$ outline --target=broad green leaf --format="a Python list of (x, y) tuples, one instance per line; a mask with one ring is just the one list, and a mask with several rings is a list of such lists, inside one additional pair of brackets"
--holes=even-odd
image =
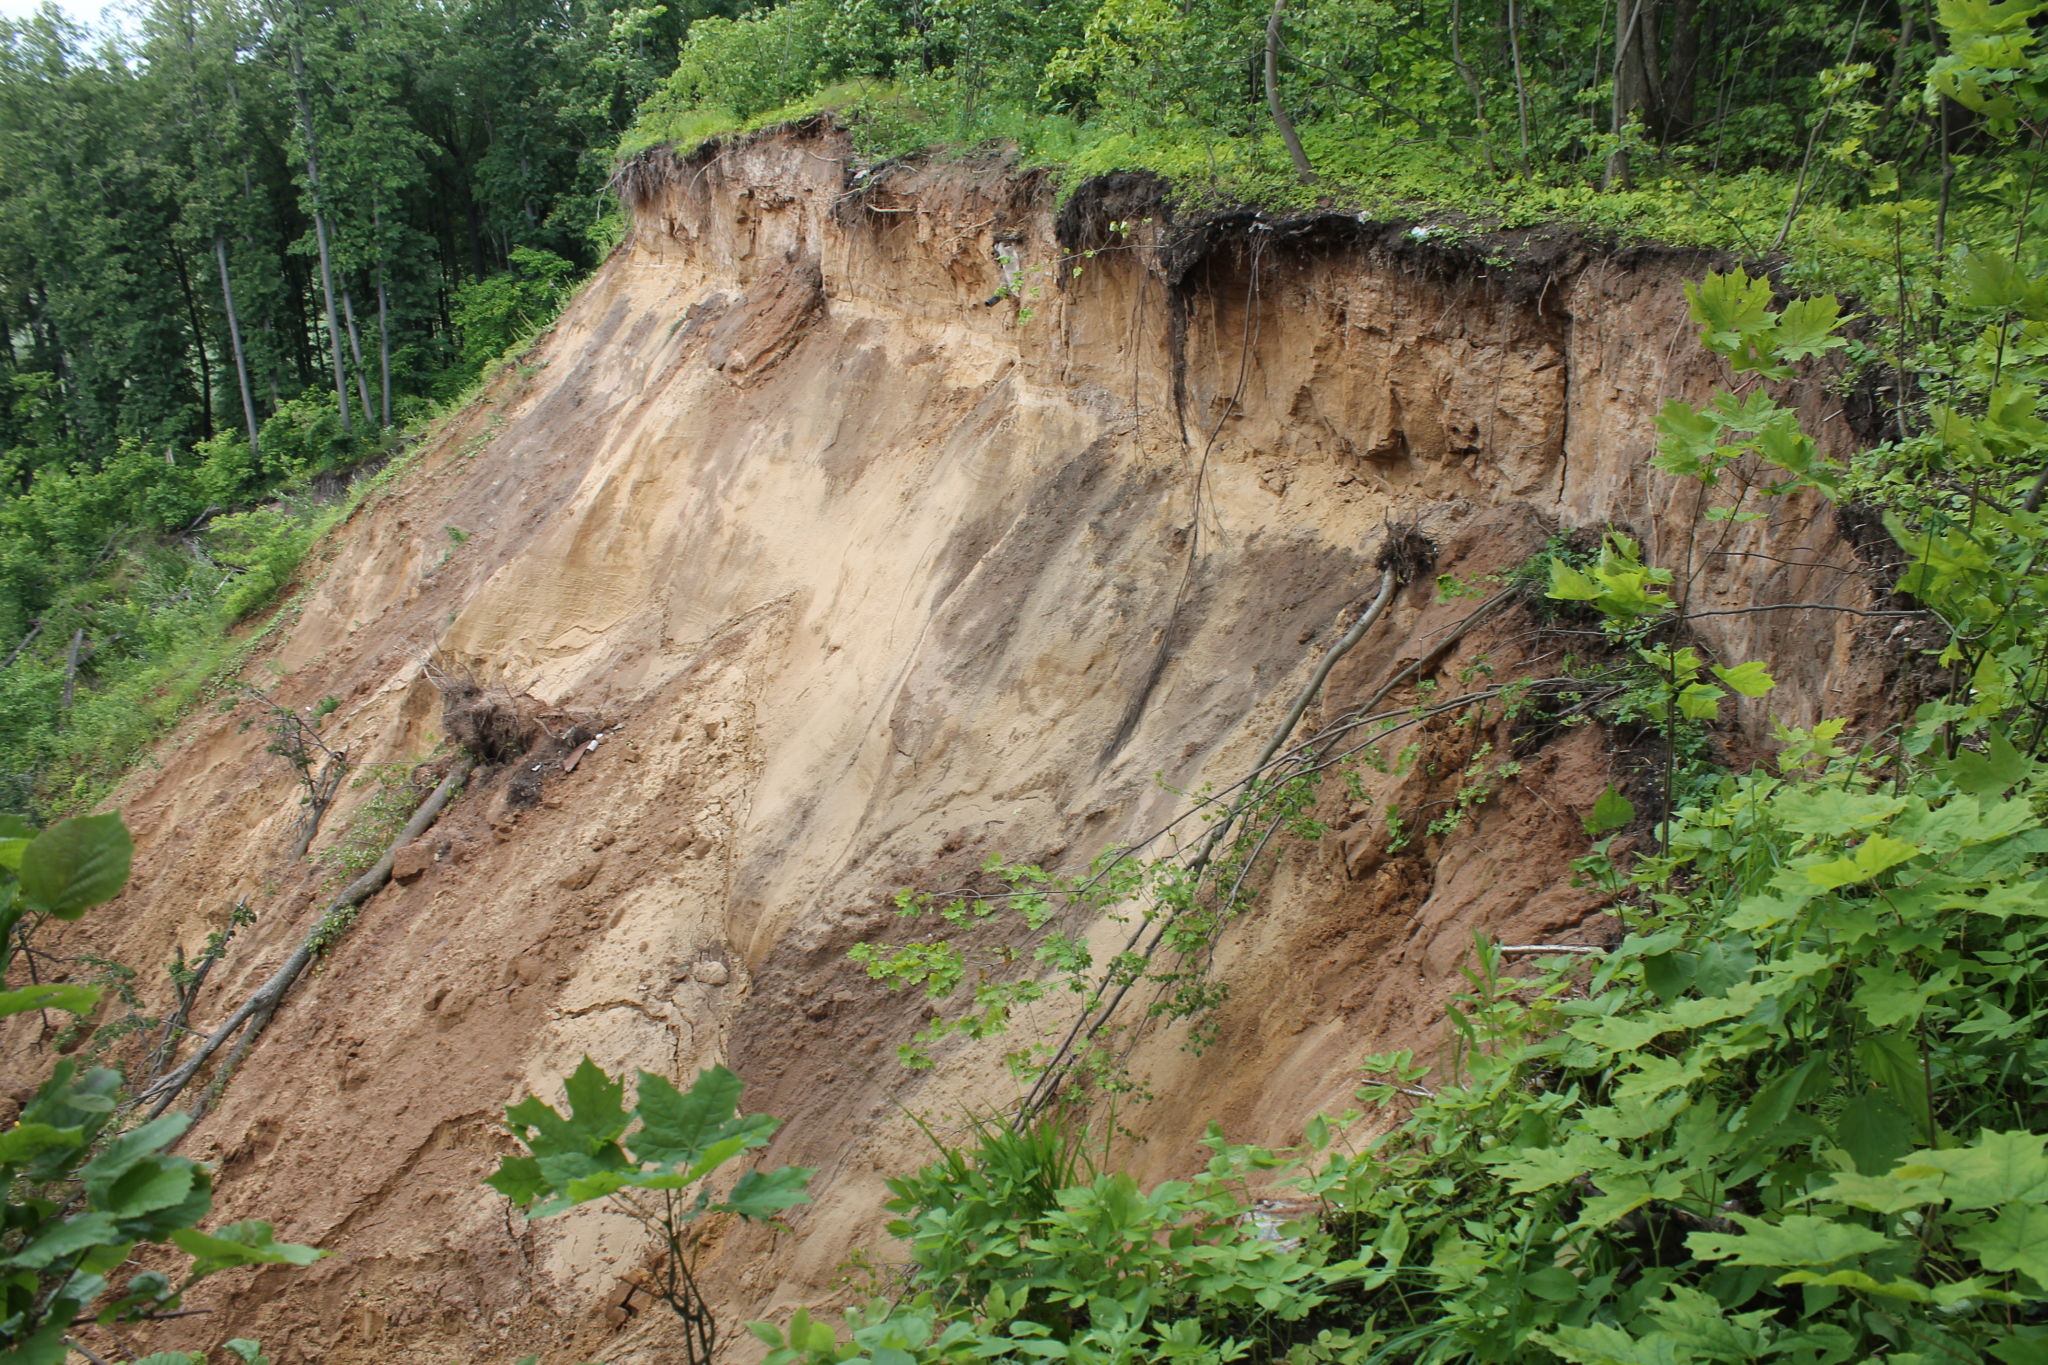
[[(638, 1173), (639, 1168), (617, 1144), (603, 1144), (595, 1154), (578, 1151), (559, 1152), (538, 1158), (539, 1169), (551, 1189), (560, 1192), (572, 1205), (599, 1196), (588, 1192), (591, 1187), (586, 1184), (584, 1194), (571, 1193), (572, 1187), (606, 1176), (622, 1176), (606, 1186), (606, 1193), (621, 1187), (623, 1179)], [(547, 1213), (558, 1212), (559, 1208), (550, 1203)], [(534, 1216), (544, 1216), (537, 1211)]]
[(715, 1207), (735, 1212), (748, 1219), (763, 1219), (782, 1209), (809, 1202), (810, 1198), (804, 1187), (815, 1172), (812, 1168), (784, 1167), (768, 1172), (750, 1171), (739, 1180), (727, 1200)]
[(75, 1216), (45, 1228), (6, 1263), (36, 1269), (45, 1268), (61, 1258), (69, 1257), (96, 1245), (122, 1241), (113, 1214), (94, 1212)]
[(1411, 1242), (1411, 1233), (1401, 1208), (1396, 1206), (1375, 1242), (1374, 1247), (1381, 1260), (1391, 1267), (1400, 1267)]
[(16, 990), (0, 992), (0, 1018), (40, 1009), (56, 1009), (82, 1015), (89, 1014), (96, 1007), (101, 995), (100, 988), (79, 984), (44, 984), (27, 986)]
[(1882, 1282), (1861, 1271), (1845, 1270), (1823, 1274), (1811, 1271), (1795, 1271), (1778, 1278), (1778, 1285), (1812, 1285), (1818, 1287), (1848, 1288), (1882, 1297), (1929, 1305), (1935, 1301), (1933, 1293), (1925, 1286), (1910, 1280), (1896, 1280), (1889, 1283)]
[(1563, 1149), (1572, 1153), (1582, 1170), (1613, 1169), (1617, 1161), (1626, 1161), (1625, 1169), (1636, 1169), (1636, 1159), (1621, 1157), (1621, 1153), (1597, 1141), (1589, 1142), (1586, 1137), (1630, 1143), (1668, 1130), (1675, 1118), (1692, 1104), (1692, 1096), (1677, 1093), (1660, 1099), (1633, 1094), (1619, 1097), (1609, 1106), (1586, 1109), (1581, 1116), (1582, 1133), (1573, 1133)]
[(1719, 699), (1725, 694), (1718, 688), (1702, 682), (1693, 682), (1680, 689), (1676, 698), (1679, 711), (1689, 720), (1717, 719)]
[(1568, 564), (1561, 558), (1553, 556), (1550, 561), (1550, 585), (1545, 595), (1553, 600), (1596, 601), (1601, 595), (1600, 588), (1586, 575)]
[(1931, 974), (1925, 981), (1916, 982), (1910, 975), (1888, 964), (1857, 968), (1859, 983), (1852, 1002), (1864, 1012), (1873, 1026), (1883, 1029), (1899, 1025), (1911, 1026), (1917, 1022), (1931, 999), (1955, 989), (1957, 983), (1952, 969)]
[[(564, 1084), (572, 1113), (566, 1118), (532, 1094), (506, 1110), (508, 1125), (525, 1139), (536, 1155), (544, 1158), (565, 1153), (589, 1155), (617, 1139), (631, 1120), (622, 1108), (624, 1082), (612, 1080), (586, 1056)], [(540, 1141), (525, 1133), (527, 1129), (536, 1130)]]
[(1745, 697), (1759, 697), (1771, 691), (1775, 685), (1774, 680), (1759, 661), (1750, 661), (1733, 668), (1713, 667), (1712, 672), (1727, 687)]
[(1740, 267), (1730, 275), (1711, 271), (1697, 286), (1688, 282), (1684, 287), (1692, 320), (1703, 327), (1702, 342), (1717, 353), (1731, 354), (1745, 339), (1773, 326), (1769, 313), (1772, 290), (1767, 278), (1750, 279)]
[(1930, 1120), (1926, 1075), (1917, 1041), (1908, 1033), (1890, 1032), (1866, 1035), (1857, 1041), (1856, 1059), (1871, 1079), (1877, 1082), (1917, 1125), (1922, 1134), (1927, 1133)]
[(1697, 956), (1689, 953), (1665, 953), (1643, 959), (1644, 980), (1662, 1004), (1668, 1005), (1682, 994), (1690, 985), (1697, 969)]
[(2048, 1284), (2048, 1207), (2038, 1202), (2008, 1204), (2000, 1212), (1996, 1221), (1969, 1229), (1954, 1238), (1958, 1245), (1975, 1253), (1986, 1269), (1999, 1272), (2021, 1271), (2038, 1284)]
[(1843, 1260), (1882, 1251), (1894, 1245), (1891, 1240), (1864, 1226), (1805, 1215), (1788, 1215), (1780, 1224), (1738, 1214), (1732, 1217), (1745, 1231), (1741, 1234), (1702, 1232), (1687, 1234), (1687, 1245), (1699, 1258), (1711, 1260), (1728, 1260), (1731, 1264), (1782, 1267), (1831, 1266)]
[(1902, 810), (1907, 803), (1901, 798), (1845, 791), (1832, 787), (1809, 790), (1786, 790), (1773, 801), (1770, 813), (1773, 819), (1794, 832), (1842, 838), (1875, 825)]
[(1878, 1213), (1891, 1214), (1937, 1201), (1940, 1197), (1934, 1180), (1901, 1179), (1895, 1176), (1875, 1176), (1859, 1173), (1838, 1173), (1829, 1186), (1817, 1192), (1817, 1197), (1825, 1201), (1839, 1202)]
[(0, 1365), (64, 1365), (70, 1358), (71, 1350), (64, 1336), (70, 1325), (64, 1321), (54, 1321), (46, 1324), (25, 1340), (20, 1341), (10, 1350), (0, 1353)]
[(0, 1136), (0, 1166), (22, 1165), (47, 1151), (72, 1151), (84, 1145), (83, 1129), (78, 1127), (58, 1129), (44, 1123), (19, 1123)]
[(2029, 272), (2017, 267), (2010, 253), (1995, 249), (1980, 249), (1965, 257), (1960, 271), (1963, 287), (1960, 296), (1967, 306), (1980, 309), (2012, 309), (2034, 321), (2048, 320), (2048, 289), (2041, 280), (2030, 278)]
[(119, 1178), (144, 1157), (158, 1151), (188, 1130), (192, 1121), (187, 1113), (171, 1113), (138, 1127), (118, 1137), (79, 1172), (89, 1197), (97, 1202)]
[(631, 1121), (622, 1105), (624, 1090), (623, 1080), (613, 1080), (586, 1055), (565, 1083), (565, 1093), (571, 1107), (570, 1126), (600, 1143), (615, 1140)]
[(1634, 1210), (1654, 1200), (1675, 1200), (1684, 1194), (1683, 1176), (1677, 1172), (1660, 1172), (1651, 1177), (1639, 1175), (1618, 1175), (1603, 1177), (1600, 1182), (1601, 1193), (1584, 1201), (1574, 1228), (1595, 1229), (1607, 1227)]
[(1696, 476), (1705, 471), (1714, 458), (1723, 427), (1715, 417), (1677, 399), (1668, 400), (1655, 417), (1655, 426), (1659, 434), (1657, 468), (1678, 477)]
[(2048, 1333), (2034, 1336), (2021, 1336), (2016, 1333), (1999, 1340), (1990, 1347), (1991, 1354), (2004, 1365), (2048, 1365)]
[(1894, 1173), (1897, 1177), (1933, 1180), (1939, 1197), (1948, 1199), (1956, 1209), (1991, 1209), (2015, 1202), (2048, 1202), (2048, 1158), (2042, 1154), (2048, 1135), (2011, 1131), (1982, 1133), (1974, 1144), (1966, 1147), (1915, 1151), (1903, 1158)]
[(1517, 1149), (1515, 1160), (1502, 1162), (1496, 1168), (1497, 1174), (1509, 1181), (1511, 1191), (1518, 1195), (1532, 1193), (1566, 1183), (1586, 1173), (1581, 1159), (1560, 1148)]
[(1608, 1324), (1596, 1323), (1587, 1327), (1561, 1326), (1552, 1334), (1536, 1333), (1531, 1336), (1560, 1358), (1576, 1365), (1686, 1365), (1693, 1357), (1679, 1349), (1673, 1338), (1663, 1332), (1654, 1332), (1639, 1340), (1620, 1328)]
[(118, 813), (63, 820), (40, 833), (24, 851), (19, 872), (21, 893), (31, 907), (66, 920), (76, 920), (88, 908), (118, 896), (128, 880), (133, 846), (129, 832)]
[(1980, 754), (1967, 749), (1959, 751), (1954, 759), (1935, 766), (1948, 772), (1961, 790), (1970, 795), (1995, 797), (2010, 789), (2031, 771), (2034, 762), (2015, 749), (2002, 728), (1993, 727), (1986, 738), (1986, 751)]
[(1563, 1303), (1577, 1299), (1583, 1292), (1583, 1285), (1569, 1270), (1551, 1266), (1523, 1276), (1519, 1284), (1524, 1291), (1547, 1301)]
[(1625, 826), (1636, 818), (1635, 806), (1621, 795), (1614, 786), (1609, 785), (1596, 800), (1590, 810), (1582, 819), (1587, 834), (1592, 837)]
[(127, 1169), (123, 1175), (95, 1195), (93, 1204), (113, 1214), (133, 1230), (127, 1221), (182, 1204), (192, 1191), (199, 1170), (197, 1164), (186, 1159), (149, 1156)]
[(1866, 881), (1895, 866), (1905, 863), (1921, 853), (1920, 847), (1878, 832), (1864, 839), (1849, 857), (1806, 868), (1807, 877), (1818, 886), (1831, 890)]
[(1758, 1314), (1746, 1314), (1732, 1320), (1720, 1303), (1709, 1295), (1683, 1284), (1673, 1284), (1667, 1291), (1670, 1297), (1647, 1304), (1647, 1312), (1682, 1350), (1696, 1357), (1729, 1362), (1747, 1362), (1765, 1354), (1766, 1337), (1757, 1327)]
[(1867, 1177), (1881, 1176), (1892, 1169), (1898, 1159), (1911, 1150), (1913, 1141), (1911, 1121), (1902, 1108), (1881, 1092), (1871, 1091), (1852, 1097), (1844, 1106), (1836, 1128), (1836, 1144), (1850, 1154), (1861, 1174)]
[(197, 1276), (236, 1266), (259, 1264), (281, 1264), (304, 1265), (329, 1254), (311, 1246), (274, 1242), (272, 1225), (262, 1221), (249, 1220), (223, 1226), (210, 1235), (188, 1227), (169, 1233), (171, 1241), (194, 1258), (192, 1273)]
[(1665, 1009), (1579, 1022), (1566, 1031), (1572, 1036), (1616, 1053), (1629, 1053), (1643, 1047), (1665, 1033), (1698, 1027), (1747, 1014), (1760, 994), (1754, 983), (1742, 983), (1720, 998), (1681, 1000)]
[(1762, 1088), (1750, 1102), (1744, 1115), (1740, 1130), (1745, 1142), (1752, 1142), (1773, 1130), (1789, 1116), (1804, 1089), (1825, 1064), (1826, 1054), (1816, 1053), (1801, 1064), (1778, 1076)]
[[(638, 1113), (642, 1126), (629, 1141), (636, 1158), (668, 1166), (694, 1162), (705, 1149), (736, 1132), (735, 1114), (744, 1083), (722, 1064), (700, 1071), (688, 1093), (681, 1093), (666, 1078), (644, 1071), (639, 1072)], [(765, 1131), (755, 1128), (764, 1143), (775, 1122), (756, 1115), (745, 1123), (765, 1124)]]
[(1773, 340), (1778, 355), (1782, 360), (1795, 361), (1818, 355), (1847, 344), (1845, 340), (1832, 334), (1842, 323), (1838, 300), (1832, 295), (1817, 295), (1810, 298), (1792, 301), (1778, 314), (1778, 324)]
[(496, 1189), (516, 1205), (523, 1207), (548, 1192), (551, 1188), (542, 1173), (538, 1161), (530, 1156), (508, 1156), (503, 1159), (498, 1170), (486, 1179), (485, 1183)]

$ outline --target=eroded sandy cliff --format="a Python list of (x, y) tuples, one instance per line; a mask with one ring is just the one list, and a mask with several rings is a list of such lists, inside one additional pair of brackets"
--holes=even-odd
[[(861, 938), (904, 933), (887, 906), (897, 887), (960, 885), (991, 851), (1070, 867), (1177, 814), (1176, 789), (1233, 781), (1378, 577), (1371, 562), (1391, 524), (1412, 521), (1439, 545), (1438, 569), (1468, 577), (1520, 562), (1556, 527), (1627, 523), (1665, 563), (1685, 556), (1695, 494), (1648, 470), (1652, 412), (1666, 396), (1702, 397), (1715, 379), (1687, 324), (1680, 285), (1710, 264), (1693, 254), (1596, 252), (1564, 232), (1453, 250), (1404, 230), (1348, 220), (1167, 222), (1144, 181), (1091, 185), (1058, 214), (1049, 185), (997, 163), (851, 170), (845, 139), (823, 127), (635, 170), (635, 232), (531, 355), (307, 567), (319, 586), (272, 654), (280, 702), (345, 699), (329, 728), (370, 762), (428, 755), (440, 740), (441, 698), (420, 665), (429, 652), (609, 733), (574, 774), (548, 770), (523, 806), (505, 769), (478, 780), (428, 837), (428, 865), (368, 903), (350, 936), (292, 998), (185, 1150), (221, 1163), (221, 1208), (335, 1253), (311, 1270), (246, 1279), (214, 1301), (284, 1361), (667, 1360), (667, 1322), (620, 1283), (646, 1250), (627, 1224), (588, 1215), (528, 1229), (479, 1181), (500, 1151), (499, 1107), (592, 1057), (681, 1074), (722, 1059), (749, 1083), (745, 1104), (788, 1120), (768, 1158), (822, 1168), (791, 1235), (733, 1231), (710, 1258), (728, 1322), (829, 1299), (849, 1251), (881, 1242), (881, 1177), (920, 1161), (922, 1140), (896, 1115), (1013, 1095), (993, 1051), (958, 1050), (921, 1075), (893, 1060), (922, 1002), (884, 997), (844, 961)], [(1466, 831), (1388, 850), (1383, 825), (1327, 788), (1328, 840), (1292, 850), (1218, 959), (1233, 992), (1217, 1046), (1197, 1061), (1167, 1035), (1137, 1054), (1157, 1093), (1129, 1157), (1147, 1179), (1182, 1171), (1211, 1117), (1241, 1140), (1287, 1142), (1312, 1112), (1345, 1108), (1362, 1053), (1431, 1047), (1470, 933), (1589, 942), (1609, 928), (1564, 868), (1585, 846), (1576, 817), (1624, 766), (1596, 728), (1547, 740)], [(135, 882), (100, 930), (103, 950), (141, 966), (199, 946), (239, 896), (260, 910), (194, 1014), (209, 1025), (270, 972), (317, 914), (314, 874), (283, 862), (297, 794), (258, 730), (211, 714), (192, 721), (120, 799), (140, 842)], [(1785, 719), (1893, 715), (1874, 622), (1810, 609), (1703, 617), (1701, 631), (1729, 657), (1770, 659)], [(1796, 502), (1740, 532), (1702, 576), (1703, 607), (1867, 602), (1867, 579), (1827, 509)], [(1332, 714), (1432, 648), (1473, 603), (1437, 603), (1425, 574), (1335, 673), (1319, 714)], [(1431, 670), (1447, 687), (1481, 653), (1503, 674), (1557, 647), (1511, 612), (1460, 640)], [(1481, 735), (1446, 726), (1427, 735), (1429, 764), (1374, 791), (1413, 810), (1444, 799)], [(1817, 386), (1806, 415), (1838, 450), (1851, 436)], [(365, 792), (348, 791), (321, 838), (334, 839)]]

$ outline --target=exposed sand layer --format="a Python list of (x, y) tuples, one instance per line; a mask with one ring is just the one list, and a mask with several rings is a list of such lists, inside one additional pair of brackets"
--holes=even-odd
[[(883, 995), (844, 960), (863, 937), (904, 937), (890, 895), (963, 884), (990, 853), (1070, 868), (1179, 814), (1182, 791), (1238, 778), (1321, 656), (1378, 585), (1372, 559), (1393, 523), (1415, 523), (1440, 546), (1437, 570), (1470, 578), (1521, 562), (1558, 526), (1631, 525), (1660, 563), (1707, 559), (1693, 607), (1869, 602), (1868, 577), (1826, 508), (1795, 498), (1758, 524), (1695, 526), (1695, 492), (1649, 470), (1653, 412), (1669, 396), (1702, 399), (1717, 377), (1688, 325), (1680, 286), (1712, 263), (1696, 253), (1597, 253), (1563, 232), (1517, 238), (1499, 267), (1381, 224), (1164, 223), (1138, 181), (1111, 180), (1055, 215), (1050, 187), (999, 164), (892, 167), (849, 184), (844, 138), (819, 129), (771, 136), (660, 172), (635, 206), (637, 230), (530, 355), (308, 564), (317, 589), (253, 673), (290, 706), (343, 698), (327, 729), (364, 761), (425, 758), (440, 740), (441, 698), (421, 668), (429, 652), (608, 734), (571, 774), (516, 765), (475, 781), (321, 968), (300, 986), (185, 1150), (219, 1162), (222, 1216), (265, 1216), (334, 1254), (310, 1270), (221, 1280), (202, 1339), (256, 1335), (281, 1362), (671, 1360), (667, 1320), (626, 1282), (649, 1248), (624, 1221), (584, 1214), (528, 1228), (479, 1180), (502, 1150), (499, 1107), (591, 1057), (683, 1076), (722, 1060), (748, 1081), (746, 1105), (788, 1120), (767, 1158), (821, 1168), (790, 1233), (730, 1231), (708, 1257), (726, 1323), (845, 1297), (838, 1267), (860, 1246), (886, 1254), (881, 1179), (925, 1157), (897, 1105), (939, 1116), (1015, 1096), (993, 1045), (954, 1049), (916, 1075), (893, 1060), (923, 1002)], [(1216, 1045), (1198, 1060), (1162, 1034), (1134, 1055), (1160, 1099), (1120, 1118), (1146, 1135), (1128, 1157), (1147, 1180), (1185, 1171), (1211, 1118), (1240, 1140), (1286, 1143), (1312, 1113), (1346, 1108), (1364, 1053), (1436, 1049), (1444, 1002), (1475, 929), (1515, 942), (1596, 941), (1613, 928), (1566, 870), (1587, 845), (1577, 817), (1632, 761), (1598, 726), (1548, 736), (1464, 829), (1390, 848), (1384, 806), (1441, 812), (1478, 747), (1504, 733), (1434, 722), (1407, 777), (1363, 775), (1373, 806), (1324, 785), (1320, 844), (1286, 843), (1256, 911), (1225, 935), (1216, 970), (1232, 990)], [(240, 896), (259, 910), (193, 1015), (210, 1027), (272, 970), (318, 914), (315, 871), (285, 864), (297, 791), (258, 728), (207, 712), (188, 723), (121, 797), (140, 847), (131, 891), (73, 938), (147, 969), (200, 946)], [(1767, 658), (1782, 683), (1768, 706), (1789, 722), (1897, 714), (1887, 623), (1810, 609), (1702, 617), (1702, 636), (1727, 659)], [(1335, 672), (1312, 725), (1431, 651), (1474, 600), (1439, 601), (1424, 574)], [(1473, 667), (1550, 669), (1563, 645), (1518, 608), (1466, 636), (1428, 671), (1445, 694), (1473, 684)], [(1833, 451), (1851, 436), (1817, 384), (1798, 399)], [(369, 792), (347, 789), (314, 849), (338, 839)], [(1765, 732), (1764, 706), (1739, 704), (1738, 748)]]

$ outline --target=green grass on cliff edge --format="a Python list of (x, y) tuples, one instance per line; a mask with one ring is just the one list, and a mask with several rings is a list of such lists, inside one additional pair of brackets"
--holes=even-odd
[[(1299, 132), (1319, 182), (1309, 187), (1294, 177), (1278, 135), (1212, 139), (1197, 129), (1115, 124), (985, 106), (973, 111), (949, 97), (950, 82), (926, 82), (923, 89), (857, 82), (831, 86), (808, 98), (743, 119), (715, 106), (676, 110), (650, 100), (616, 151), (621, 159), (664, 144), (685, 157), (712, 140), (761, 132), (827, 114), (851, 131), (859, 154), (874, 162), (918, 153), (963, 159), (1002, 149), (1015, 154), (1019, 168), (1052, 172), (1061, 202), (1092, 177), (1116, 171), (1152, 171), (1172, 181), (1187, 204), (1249, 206), (1281, 214), (1329, 208), (1377, 220), (1428, 220), (1447, 233), (1476, 233), (1558, 223), (1634, 241), (1762, 254), (1777, 237), (1794, 193), (1794, 176), (1762, 168), (1727, 174), (1687, 163), (1697, 148), (1638, 148), (1631, 187), (1601, 191), (1598, 161), (1537, 168), (1525, 179), (1505, 165), (1493, 176), (1457, 142), (1424, 142), (1337, 123), (1304, 124)], [(1831, 254), (1841, 215), (1826, 200), (1824, 179), (1812, 184), (1781, 250), (1793, 259), (1817, 264)]]

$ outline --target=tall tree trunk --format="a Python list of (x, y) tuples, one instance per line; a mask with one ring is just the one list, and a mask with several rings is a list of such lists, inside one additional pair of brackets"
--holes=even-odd
[(379, 337), (380, 343), (381, 409), (383, 426), (387, 428), (391, 425), (390, 341), (385, 262), (380, 254), (377, 281)]
[(1683, 138), (1690, 132), (1695, 121), (1698, 71), (1702, 57), (1700, 0), (1672, 0), (1669, 60), (1663, 85), (1664, 105), (1664, 135), (1666, 142)]
[(1473, 100), (1475, 108), (1475, 118), (1480, 134), (1479, 138), (1483, 159), (1489, 174), (1498, 174), (1487, 135), (1483, 88), (1462, 56), (1460, 31), (1461, 27), (1461, 0), (1452, 0), (1450, 22), (1451, 53), (1454, 65)]
[(270, 392), (271, 408), (274, 413), (282, 401), (277, 378), (276, 358), (278, 349), (270, 319), (266, 318), (263, 325), (266, 338), (266, 351), (272, 358), (268, 379)]
[(467, 225), (474, 280), (481, 281), (487, 274), (483, 252), (482, 236), (475, 202), (465, 169), (458, 167), (462, 172), (461, 194)]
[(212, 404), (209, 362), (203, 338), (203, 327), (182, 253), (174, 241), (169, 244), (169, 250), (175, 266), (187, 308), (188, 318), (199, 360), (198, 366), (202, 393), (202, 439), (213, 439)]
[(1316, 184), (1317, 176), (1306, 155), (1281, 95), (1278, 59), (1280, 42), (1280, 27), (1285, 0), (1274, 0), (1267, 27), (1264, 57), (1264, 87), (1269, 110), (1299, 178), (1304, 185)]
[(363, 416), (366, 423), (370, 422), (372, 409), (368, 384), (367, 372), (363, 362), (361, 344), (352, 302), (352, 293), (345, 284), (342, 291), (342, 300), (351, 353), (354, 363)]
[(1908, 51), (1914, 32), (1914, 5), (1910, 0), (1900, 6), (1900, 26), (1894, 66), (1883, 104), (1883, 110), (1887, 115), (1896, 107), (1909, 60)]
[[(1608, 30), (1607, 23), (1607, 5), (1604, 0), (1595, 32), (1595, 50), (1593, 56), (1591, 80), (1586, 88), (1588, 92), (1598, 87), (1602, 68), (1604, 41)], [(1588, 115), (1590, 120), (1590, 105), (1579, 106), (1588, 109)], [(1625, 5), (1628, 0), (1618, 0)]]
[(316, 143), (311, 102), (306, 87), (301, 47), (295, 38), (290, 45), (294, 82), (306, 145), (306, 161), (313, 213), (335, 388), (343, 434), (350, 434), (351, 426), (345, 372), (333, 285), (328, 235), (319, 190)]
[(228, 255), (224, 235), (216, 230), (215, 251), (219, 269), (224, 306), (252, 453), (260, 453), (258, 438), (258, 425), (230, 281)]
[[(1653, 0), (1620, 0), (1616, 7), (1616, 39), (1614, 63), (1611, 133), (1620, 138), (1632, 115), (1641, 109), (1645, 96), (1640, 35), (1643, 13)], [(1627, 188), (1630, 182), (1629, 155), (1625, 149), (1617, 147), (1610, 153), (1600, 189)]]
[(62, 709), (68, 711), (72, 708), (75, 682), (79, 663), (79, 652), (82, 644), (83, 632), (82, 626), (76, 631), (67, 651), (66, 660), (66, 671), (62, 689)]
[(1520, 17), (1514, 0), (1507, 0), (1507, 21), (1517, 102), (1521, 171), (1525, 181), (1530, 174), (1528, 121), (1526, 91), (1518, 35)]

